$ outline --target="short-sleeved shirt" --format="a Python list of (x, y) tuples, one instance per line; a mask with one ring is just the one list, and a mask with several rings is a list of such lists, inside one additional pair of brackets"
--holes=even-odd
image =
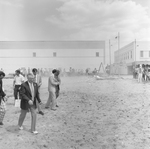
[(15, 85), (21, 85), (24, 81), (24, 77), (21, 75), (17, 76), (17, 74), (14, 79), (15, 83)]
[(143, 69), (141, 68), (139, 68), (138, 72), (141, 73), (143, 72)]

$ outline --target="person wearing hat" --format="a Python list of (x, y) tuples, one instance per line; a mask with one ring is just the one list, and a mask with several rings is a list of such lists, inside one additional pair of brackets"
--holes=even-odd
[[(56, 93), (56, 100), (59, 96), (60, 92), (60, 88), (61, 80), (59, 76), (60, 72), (58, 69), (57, 72), (54, 76), (55, 78), (59, 83), (59, 85), (56, 85), (56, 90), (55, 95)], [(58, 107), (58, 104), (56, 104), (56, 107)]]

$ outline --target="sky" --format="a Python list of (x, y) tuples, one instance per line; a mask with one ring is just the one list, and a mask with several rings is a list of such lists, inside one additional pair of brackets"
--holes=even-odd
[(95, 41), (105, 40), (106, 44), (106, 60), (109, 64), (109, 39), (112, 46), (111, 48), (112, 62), (114, 57), (114, 53), (118, 48), (118, 40), (114, 37), (117, 37), (119, 32), (120, 48), (127, 44), (132, 42), (136, 39), (138, 41), (150, 41), (150, 0), (0, 0), (0, 41), (89, 41)]
[(119, 33), (121, 42), (137, 40), (143, 41), (150, 40), (150, 0), (0, 0), (0, 41), (41, 41), (80, 40), (103, 40), (115, 42), (115, 38)]

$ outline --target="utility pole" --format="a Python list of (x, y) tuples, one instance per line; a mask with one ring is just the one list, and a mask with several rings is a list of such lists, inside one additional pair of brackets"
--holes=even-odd
[(109, 39), (109, 56), (110, 66), (111, 64), (111, 43)]
[(111, 43), (109, 39), (109, 57), (110, 67), (110, 71), (109, 69), (111, 75)]
[(120, 75), (120, 61), (121, 63), (120, 58), (120, 50), (119, 52), (120, 48), (120, 33), (118, 31), (118, 64), (119, 62), (118, 67), (118, 75)]
[(120, 35), (118, 31), (118, 51), (120, 48)]
[(136, 38), (135, 41), (135, 51), (134, 55), (135, 57), (134, 58), (136, 64), (136, 45), (137, 47), (136, 42)]
[(119, 62), (120, 64), (120, 55), (119, 57), (120, 54), (120, 50), (119, 52), (120, 48), (120, 35), (118, 31), (118, 50)]

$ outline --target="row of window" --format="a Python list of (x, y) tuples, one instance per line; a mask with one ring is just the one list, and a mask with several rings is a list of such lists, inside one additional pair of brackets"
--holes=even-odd
[[(123, 60), (127, 60), (132, 59), (133, 56), (132, 51), (130, 51), (122, 55), (121, 56), (119, 60), (119, 57), (115, 56), (117, 57), (115, 57), (116, 61)], [(146, 57), (150, 57), (150, 51), (140, 51), (140, 57), (143, 58), (144, 58), (144, 55)]]
[[(53, 57), (56, 57), (57, 55), (57, 53), (55, 52), (53, 52)], [(98, 57), (99, 57), (99, 52), (96, 52), (95, 56)], [(33, 57), (36, 57), (36, 52), (33, 52)]]
[[(123, 60), (128, 60), (133, 58), (133, 56), (132, 51), (128, 51), (130, 52), (124, 53), (123, 56), (122, 54), (120, 59)], [(140, 51), (140, 57), (144, 57), (144, 51)], [(57, 57), (57, 53), (55, 52), (53, 52), (53, 57)], [(36, 57), (37, 56), (36, 52), (33, 52), (33, 57)], [(96, 52), (95, 55), (97, 57), (99, 57), (99, 52)], [(119, 57), (115, 56), (117, 57), (114, 59), (119, 60)], [(150, 51), (146, 51), (149, 52), (149, 54), (148, 54), (150, 58), (150, 52)]]
[[(150, 57), (150, 51), (145, 51), (146, 55), (146, 57)], [(144, 51), (140, 51), (140, 56), (141, 58), (144, 57)]]
[(119, 61), (119, 58), (122, 62), (122, 60), (128, 60), (133, 58), (133, 56), (132, 51), (128, 51), (130, 52), (127, 52), (123, 54), (122, 54), (120, 58), (118, 57), (116, 56), (115, 60), (116, 58), (116, 61)]
[(132, 51), (130, 51), (122, 55), (121, 59), (123, 60), (127, 60), (132, 59)]

